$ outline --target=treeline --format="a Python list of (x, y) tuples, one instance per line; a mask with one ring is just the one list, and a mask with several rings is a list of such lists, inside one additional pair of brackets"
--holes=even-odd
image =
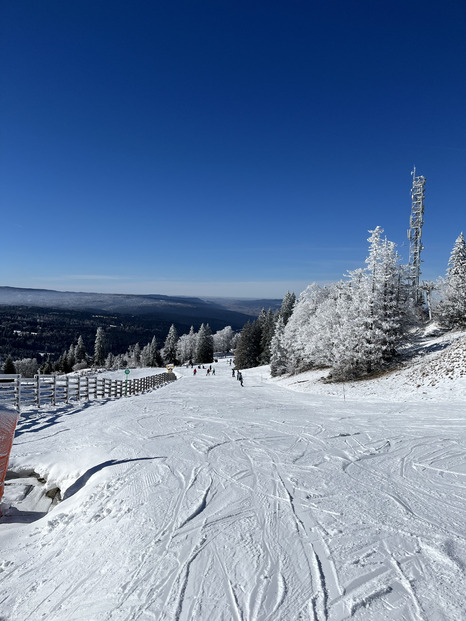
[(272, 376), (295, 373), (317, 368), (330, 368), (329, 379), (337, 380), (357, 379), (389, 367), (397, 357), (401, 345), (408, 341), (413, 328), (426, 322), (429, 316), (446, 329), (466, 328), (466, 246), (463, 233), (457, 238), (448, 263), (446, 278), (415, 286), (409, 266), (401, 265), (394, 243), (382, 236), (384, 230), (377, 226), (369, 238), (369, 251), (365, 267), (349, 272), (344, 280), (325, 286), (314, 283), (301, 293), (290, 312), (289, 305), (292, 297), (289, 293), (284, 299), (281, 312), (275, 315), (264, 312), (256, 321), (245, 325), (238, 340), (235, 362), (238, 369), (270, 363)]
[(81, 335), (53, 361), (49, 355), (41, 363), (35, 356), (15, 360), (10, 354), (5, 361), (2, 368), (3, 373), (18, 373), (25, 377), (32, 377), (37, 374), (67, 373), (92, 368), (116, 369), (146, 367), (160, 367), (169, 364), (200, 363), (211, 363), (214, 359), (214, 353), (229, 353), (236, 345), (238, 336), (229, 325), (213, 334), (209, 324), (202, 324), (196, 333), (192, 325), (189, 333), (179, 336), (176, 326), (172, 324), (163, 343), (159, 348), (156, 335), (142, 347), (139, 342), (129, 345), (124, 353), (115, 353), (110, 349), (111, 343), (108, 338), (109, 330), (99, 326), (96, 331), (93, 347), (89, 352)]
[(114, 313), (78, 311), (45, 308), (0, 306), (0, 361), (4, 361), (8, 355), (16, 359), (29, 357), (36, 358), (41, 364), (48, 356), (53, 362), (81, 336), (88, 351), (92, 351), (97, 328), (100, 326), (104, 328), (109, 349), (116, 354), (125, 352), (132, 343), (149, 341), (154, 334), (158, 340), (162, 340), (166, 335), (172, 322), (146, 316), (140, 317)]

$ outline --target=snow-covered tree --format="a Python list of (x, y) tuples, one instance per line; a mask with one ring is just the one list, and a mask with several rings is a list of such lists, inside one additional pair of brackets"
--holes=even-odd
[(177, 357), (182, 363), (194, 360), (197, 340), (197, 336), (194, 331), (194, 327), (192, 325), (188, 334), (181, 335), (178, 341), (177, 346)]
[(113, 353), (111, 351), (107, 356), (105, 362), (105, 368), (111, 370), (112, 370), (118, 367), (115, 366), (115, 357)]
[(76, 362), (75, 353), (75, 348), (73, 344), (71, 344), (68, 350), (66, 363), (67, 365), (68, 370), (71, 371)]
[(466, 327), (466, 243), (462, 232), (456, 240), (449, 259), (446, 278), (444, 298), (440, 306), (440, 320), (448, 327)]
[(50, 359), (50, 356), (48, 355), (46, 360), (40, 367), (40, 371), (39, 369), (40, 374), (47, 375), (49, 375), (53, 373), (53, 366)]
[(137, 343), (128, 347), (127, 356), (127, 366), (131, 368), (137, 368), (141, 366), (141, 349), (139, 343)]
[(209, 363), (213, 362), (213, 354), (214, 350), (213, 343), (213, 336), (209, 324), (202, 324), (197, 335), (194, 358), (195, 362), (203, 364), (204, 363)]
[(95, 343), (94, 348), (94, 366), (104, 366), (106, 354), (105, 349), (105, 333), (103, 327), (98, 327), (96, 333)]
[(294, 307), (296, 302), (296, 295), (288, 291), (285, 295), (282, 301), (281, 307), (278, 315), (282, 318), (284, 325), (286, 325), (293, 312)]
[(154, 336), (151, 341), (142, 349), (141, 354), (141, 365), (144, 367), (154, 367), (161, 366), (162, 362), (159, 358), (159, 354), (158, 354), (156, 337)]
[(403, 272), (393, 243), (382, 237), (383, 229), (376, 227), (369, 238), (369, 254), (366, 261), (367, 267), (348, 273), (348, 279), (325, 288), (313, 283), (300, 295), (279, 342), (287, 349), (287, 364), (289, 372), (297, 372), (316, 367), (326, 366), (333, 368), (333, 377), (341, 379), (361, 376), (376, 370), (393, 357), (408, 324), (410, 301), (404, 283)]
[(79, 336), (77, 342), (74, 353), (75, 355), (75, 359), (76, 363), (78, 363), (83, 362), (86, 358), (86, 351), (84, 343), (83, 338), (82, 336)]
[(214, 342), (214, 352), (226, 353), (231, 351), (233, 336), (234, 338), (234, 332), (231, 326), (227, 326), (221, 330), (216, 332), (213, 336)]
[(114, 356), (113, 363), (113, 369), (121, 369), (126, 368), (127, 364), (127, 361), (125, 356), (121, 354), (118, 354)]
[(284, 375), (287, 371), (287, 348), (285, 342), (285, 326), (283, 318), (279, 315), (276, 325), (274, 334), (271, 341), (270, 352), (271, 358), (270, 363), (271, 375), (274, 376)]
[(174, 324), (172, 324), (167, 335), (162, 353), (163, 359), (166, 364), (175, 364), (177, 359), (176, 358), (177, 347), (178, 337), (178, 333)]
[(33, 378), (37, 374), (39, 369), (39, 365), (36, 358), (23, 358), (25, 359), (18, 360), (13, 363), (16, 369), (16, 373), (21, 374), (22, 377), (29, 378)]
[(286, 325), (282, 342), (288, 352), (288, 372), (298, 372), (328, 363), (329, 344), (324, 340), (328, 332), (326, 324), (331, 323), (331, 319), (334, 313), (333, 304), (324, 307), (323, 304), (330, 294), (330, 288), (321, 286), (316, 283), (312, 283), (302, 292)]

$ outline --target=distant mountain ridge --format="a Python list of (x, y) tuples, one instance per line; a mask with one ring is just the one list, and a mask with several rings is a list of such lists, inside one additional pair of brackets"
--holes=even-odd
[(114, 313), (122, 313), (136, 315), (172, 314), (200, 318), (205, 315), (207, 321), (209, 317), (220, 317), (224, 320), (229, 313), (237, 326), (246, 322), (248, 318), (257, 316), (262, 308), (271, 308), (275, 310), (280, 307), (281, 300), (255, 300), (231, 298), (206, 298), (182, 296), (171, 296), (156, 294), (112, 294), (102, 293), (68, 292), (44, 289), (23, 288), (0, 286), (0, 306), (11, 306), (53, 308), (67, 310)]
[(55, 358), (72, 345), (81, 334), (88, 352), (92, 351), (97, 327), (104, 327), (109, 348), (114, 354), (126, 352), (128, 346), (137, 342), (143, 345), (156, 336), (160, 348), (172, 323), (180, 335), (188, 333), (192, 325), (197, 332), (202, 323), (208, 324), (214, 333), (229, 325), (236, 331), (240, 331), (246, 322), (256, 318), (262, 308), (278, 308), (282, 302), (278, 300), (203, 299), (195, 297), (168, 296), (155, 294), (143, 295), (66, 292), (50, 290), (0, 286), (0, 362), (10, 354), (16, 359), (48, 354)]

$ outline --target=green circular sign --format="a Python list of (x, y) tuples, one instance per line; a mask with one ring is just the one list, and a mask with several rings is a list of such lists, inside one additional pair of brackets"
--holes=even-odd
[(130, 374), (130, 369), (125, 369), (125, 374), (128, 375)]

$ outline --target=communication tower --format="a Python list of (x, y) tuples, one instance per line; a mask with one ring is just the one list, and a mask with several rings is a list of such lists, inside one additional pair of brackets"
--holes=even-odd
[(421, 242), (424, 210), (424, 205), (425, 185), (426, 179), (422, 176), (416, 176), (416, 170), (414, 166), (414, 170), (410, 173), (413, 177), (413, 184), (411, 192), (412, 202), (412, 207), (410, 221), (410, 228), (408, 231), (408, 238), (410, 242), (409, 263), (412, 287), (416, 292), (416, 298), (419, 291), (419, 281), (421, 270), (421, 252), (424, 247)]

